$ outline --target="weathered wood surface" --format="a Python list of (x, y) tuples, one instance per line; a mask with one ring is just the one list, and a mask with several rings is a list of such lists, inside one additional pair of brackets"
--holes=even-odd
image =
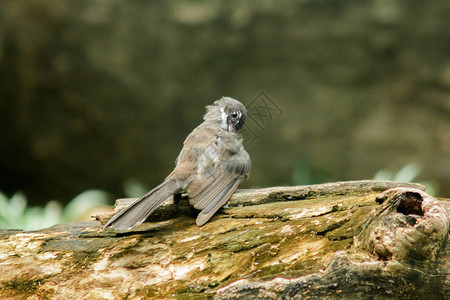
[[(450, 216), (450, 202), (443, 199), (439, 201), (423, 192), (425, 186), (390, 182), (358, 181), (299, 187), (276, 187), (264, 189), (238, 191), (230, 201), (228, 207), (223, 209), (202, 228), (195, 225), (195, 212), (184, 199), (176, 205), (168, 203), (157, 211), (151, 222), (147, 222), (130, 231), (101, 230), (101, 222), (63, 224), (38, 231), (0, 230), (0, 299), (80, 299), (211, 298), (222, 299), (243, 298), (307, 298), (350, 299), (368, 296), (378, 299), (404, 298), (415, 299), (444, 299), (450, 294), (450, 246), (448, 240)], [(96, 218), (104, 222), (112, 212)]]

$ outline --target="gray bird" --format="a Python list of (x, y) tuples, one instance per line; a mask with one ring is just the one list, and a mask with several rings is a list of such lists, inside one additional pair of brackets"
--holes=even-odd
[(212, 105), (206, 107), (207, 111), (204, 117), (204, 122), (197, 127), (189, 134), (177, 159), (175, 168), (162, 183), (134, 202), (129, 206), (116, 214), (105, 224), (104, 228), (111, 226), (118, 230), (128, 230), (146, 220), (149, 215), (171, 195), (187, 193), (190, 202), (196, 209), (201, 210), (196, 220), (198, 226), (204, 225), (216, 212), (222, 206), (226, 203), (242, 181), (248, 177), (251, 167), (251, 160), (244, 148), (237, 132), (244, 124), (246, 117), (246, 108), (238, 101), (229, 97), (223, 97)]

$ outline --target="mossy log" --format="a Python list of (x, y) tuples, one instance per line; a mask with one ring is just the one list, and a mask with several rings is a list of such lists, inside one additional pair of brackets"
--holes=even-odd
[[(102, 230), (102, 225), (114, 212), (108, 212), (91, 222), (62, 224), (38, 231), (0, 230), (0, 298), (23, 299), (138, 299), (155, 298), (218, 299), (255, 298), (278, 299), (351, 299), (368, 297), (378, 299), (445, 299), (450, 293), (450, 246), (448, 242), (450, 215), (450, 201), (433, 198), (424, 192), (425, 187), (418, 184), (372, 181), (355, 181), (308, 186), (282, 187), (238, 191), (223, 208), (202, 228), (195, 225), (195, 212), (185, 199), (163, 205), (147, 222), (129, 231)], [(132, 199), (118, 201), (117, 210)]]

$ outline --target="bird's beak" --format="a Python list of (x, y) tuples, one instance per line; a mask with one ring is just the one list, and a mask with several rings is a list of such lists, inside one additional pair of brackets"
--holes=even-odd
[(228, 131), (234, 133), (236, 133), (236, 127), (231, 123), (229, 124), (228, 125)]

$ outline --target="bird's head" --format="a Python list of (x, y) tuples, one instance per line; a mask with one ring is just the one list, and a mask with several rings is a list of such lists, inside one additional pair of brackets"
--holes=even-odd
[(206, 107), (207, 111), (204, 117), (204, 121), (218, 122), (222, 129), (230, 132), (235, 133), (244, 125), (246, 119), (247, 113), (245, 108), (243, 104), (236, 100), (232, 98), (228, 97), (222, 97), (222, 98), (214, 102), (214, 105), (210, 105)]

